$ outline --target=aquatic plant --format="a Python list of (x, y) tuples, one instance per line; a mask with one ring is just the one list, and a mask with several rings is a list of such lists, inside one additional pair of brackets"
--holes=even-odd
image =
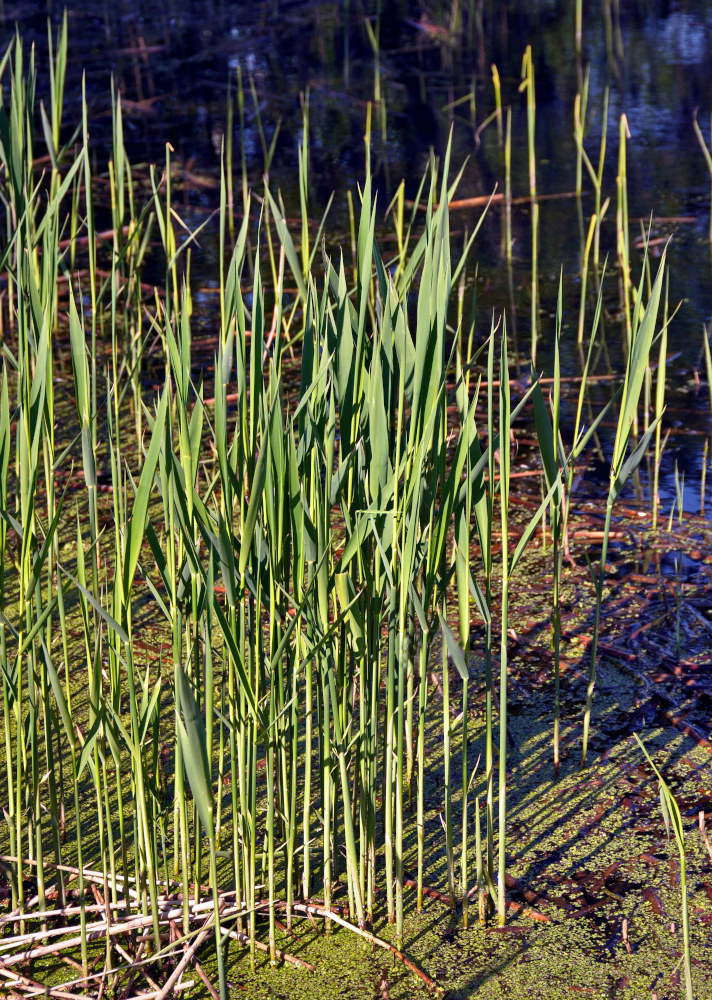
[[(4, 807), (12, 903), (21, 935), (30, 919), (22, 885), (26, 874), (36, 879), (39, 911), (47, 909), (47, 874), (55, 871), (58, 903), (69, 914), (68, 873), (77, 877), (79, 935), (45, 946), (41, 935), (22, 940), (31, 955), (79, 949), (84, 984), (90, 982), (89, 957), (94, 934), (105, 942), (103, 983), (135, 963), (181, 957), (156, 994), (165, 997), (206, 938), (214, 939), (220, 996), (226, 996), (225, 949), (234, 938), (256, 957), (258, 917), (267, 916), (270, 961), (277, 962), (276, 913), (317, 915), (384, 946), (372, 932), (378, 887), (383, 887), (398, 954), (404, 946), (406, 858), (415, 855), (417, 906), (421, 907), (429, 862), (425, 842), (428, 779), (441, 769), (447, 900), (467, 917), (470, 858), (475, 850), (481, 920), (489, 908), (505, 924), (510, 597), (518, 569), (548, 512), (553, 536), (554, 758), (558, 769), (560, 582), (573, 466), (607, 410), (582, 429), (587, 360), (568, 455), (564, 448), (558, 351), (563, 307), (559, 297), (553, 392), (547, 406), (536, 372), (513, 400), (507, 327), (494, 321), (481, 349), (452, 322), (454, 301), (482, 218), (453, 260), (449, 207), (463, 172), (452, 175), (450, 144), (440, 162), (432, 155), (407, 226), (402, 193), (396, 202), (397, 253), (384, 260), (377, 238), (378, 198), (371, 173), (369, 116), (360, 207), (354, 213), (353, 281), (342, 257), (309, 231), (308, 101), (299, 161), (300, 233), (296, 246), (283, 201), (268, 179), (276, 138), (267, 143), (253, 80), (250, 85), (264, 155), (264, 188), (249, 194), (243, 173), (242, 217), (233, 228), (230, 149), (221, 171), (219, 235), (222, 251), (235, 227), (234, 245), (219, 262), (220, 311), (211, 371), (196, 371), (189, 259), (199, 231), (187, 231), (173, 201), (171, 148), (161, 171), (152, 166), (144, 206), (125, 146), (120, 96), (112, 94), (111, 234), (98, 234), (86, 97), (80, 131), (60, 150), (66, 22), (53, 55), (51, 119), (44, 131), (53, 166), (48, 182), (34, 173), (35, 71), (18, 36), (0, 61), (0, 76), (10, 75), (8, 112), (0, 108), (1, 192), (8, 222), (2, 268), (7, 277), (9, 318), (0, 395), (0, 651), (4, 730)], [(633, 299), (632, 337), (614, 441), (581, 755), (586, 762), (609, 529), (614, 502), (646, 452), (663, 409), (628, 453), (655, 330), (665, 257), (646, 302), (643, 280)], [(514, 536), (510, 525), (513, 427), (531, 402), (545, 483), (540, 503)], [(482, 681), (470, 652), (473, 616), (484, 624), (484, 768), (472, 764), (470, 691)], [(162, 252), (163, 286), (147, 298), (141, 275), (154, 229)], [(76, 420), (58, 425), (57, 399), (67, 339)], [(529, 50), (523, 82), (529, 98), (530, 196), (535, 204), (533, 68)], [(300, 341), (299, 388), (287, 396), (288, 353)], [(143, 937), (132, 959), (117, 939), (139, 928)], [(430, 674), (439, 651), (442, 703), (433, 698)], [(597, 173), (581, 152), (596, 188), (598, 226), (604, 149)], [(102, 927), (91, 926), (89, 890), (104, 914)], [(532, 293), (532, 350), (537, 344), (537, 305)], [(589, 361), (602, 308), (599, 295), (589, 346)], [(486, 396), (486, 420), (478, 426), (480, 393)], [(426, 201), (421, 227), (414, 222), (421, 195)], [(476, 834), (467, 811), (473, 787)], [(242, 123), (244, 96), (239, 77), (238, 112)], [(459, 750), (460, 788), (452, 771)]]
[(683, 943), (683, 960), (685, 976), (685, 990), (687, 1000), (692, 1000), (693, 996), (691, 973), (689, 918), (687, 895), (686, 862), (686, 856), (682, 818), (678, 804), (640, 738), (634, 734), (637, 741), (646, 758), (657, 776), (661, 808), (667, 834), (669, 839), (671, 825), (679, 852), (680, 864), (680, 877), (682, 900)]

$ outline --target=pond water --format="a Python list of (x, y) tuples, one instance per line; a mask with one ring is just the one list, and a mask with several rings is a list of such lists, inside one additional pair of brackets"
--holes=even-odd
[[(670, 235), (670, 305), (682, 304), (671, 327), (667, 426), (671, 428), (662, 480), (664, 505), (675, 497), (675, 464), (685, 478), (684, 509), (699, 510), (703, 440), (710, 430), (710, 406), (702, 350), (703, 328), (712, 313), (709, 174), (692, 126), (695, 113), (709, 143), (712, 83), (707, 60), (712, 41), (712, 8), (703, 0), (607, 0), (585, 4), (579, 53), (575, 36), (575, 3), (570, 0), (456, 0), (421, 2), (410, 0), (271, 0), (267, 2), (94, 2), (74, 2), (69, 12), (70, 71), (67, 86), (67, 129), (80, 100), (82, 70), (86, 70), (92, 140), (101, 170), (111, 140), (110, 77), (123, 94), (126, 142), (134, 162), (162, 161), (167, 141), (192, 179), (184, 194), (184, 216), (190, 224), (200, 222), (216, 205), (220, 147), (227, 128), (227, 91), (236, 92), (238, 68), (245, 88), (244, 123), (235, 111), (232, 127), (237, 170), (243, 149), (249, 181), (258, 187), (264, 167), (263, 140), (269, 145), (279, 124), (270, 171), (271, 188), (281, 190), (288, 210), (298, 205), (296, 154), (302, 135), (302, 103), (309, 94), (311, 213), (319, 216), (332, 192), (336, 192), (328, 227), (332, 249), (349, 246), (346, 191), (355, 193), (364, 173), (364, 131), (368, 101), (374, 102), (373, 162), (381, 209), (385, 209), (402, 177), (412, 198), (432, 149), (442, 155), (452, 128), (455, 167), (468, 159), (457, 198), (487, 195), (504, 185), (503, 157), (496, 121), (492, 65), (498, 67), (503, 107), (512, 109), (512, 193), (524, 201), (513, 209), (511, 267), (503, 251), (502, 208), (491, 208), (471, 257), (478, 270), (478, 337), (488, 334), (491, 312), (506, 309), (525, 371), (530, 333), (531, 219), (528, 174), (526, 94), (520, 91), (522, 55), (532, 45), (536, 94), (536, 176), (539, 195), (570, 195), (575, 185), (574, 101), (588, 69), (589, 92), (584, 146), (594, 164), (598, 163), (606, 91), (609, 95), (602, 196), (612, 198), (601, 232), (602, 256), (615, 253), (615, 212), (620, 116), (628, 122), (627, 169), (632, 241), (650, 221), (655, 253)], [(581, 368), (576, 343), (582, 243), (594, 205), (591, 182), (584, 172), (582, 199), (564, 197), (541, 201), (539, 255), (540, 298), (538, 368), (547, 371), (559, 272), (564, 274), (564, 371), (573, 376)], [(64, 5), (45, 0), (36, 3), (0, 4), (0, 31), (9, 42), (16, 23), (27, 41), (36, 43), (40, 92), (45, 85), (47, 17), (57, 30)], [(618, 280), (612, 267), (604, 284), (607, 355), (620, 368), (623, 329), (617, 320)], [(196, 288), (214, 283), (217, 251), (215, 236), (206, 235), (192, 267)], [(456, 245), (479, 218), (480, 209), (453, 212), (452, 225)], [(209, 328), (214, 318), (214, 296), (197, 294), (203, 313), (195, 322)], [(643, 251), (633, 250), (633, 276), (639, 275)]]

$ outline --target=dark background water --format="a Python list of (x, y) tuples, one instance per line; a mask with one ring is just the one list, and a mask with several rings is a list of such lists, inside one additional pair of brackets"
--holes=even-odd
[[(615, 251), (615, 200), (620, 116), (625, 113), (630, 131), (627, 160), (630, 217), (653, 220), (652, 238), (674, 236), (669, 253), (671, 304), (683, 303), (670, 331), (671, 364), (668, 424), (673, 430), (662, 487), (671, 497), (674, 458), (687, 478), (686, 508), (698, 508), (703, 434), (709, 433), (709, 394), (695, 382), (702, 365), (702, 330), (712, 314), (712, 267), (709, 242), (710, 178), (691, 125), (696, 111), (708, 140), (712, 107), (712, 5), (703, 1), (605, 0), (584, 3), (581, 53), (576, 54), (572, 0), (459, 0), (453, 20), (453, 2), (273, 0), (265, 3), (165, 2), (76, 2), (69, 10), (70, 67), (66, 93), (68, 133), (80, 106), (82, 70), (86, 70), (91, 134), (99, 171), (105, 168), (111, 133), (110, 78), (124, 98), (125, 139), (133, 162), (162, 161), (167, 141), (192, 178), (182, 193), (185, 220), (197, 224), (216, 206), (220, 147), (225, 135), (228, 86), (235, 93), (239, 66), (246, 87), (244, 129), (235, 112), (232, 137), (237, 171), (243, 149), (250, 183), (259, 187), (264, 166), (259, 123), (269, 143), (280, 123), (269, 183), (282, 192), (288, 210), (298, 208), (296, 153), (302, 137), (302, 100), (309, 94), (311, 212), (318, 217), (332, 192), (336, 192), (328, 229), (332, 247), (349, 247), (346, 190), (355, 193), (364, 173), (364, 133), (367, 103), (381, 97), (373, 112), (373, 164), (382, 210), (402, 178), (413, 195), (433, 149), (441, 155), (452, 128), (455, 166), (468, 159), (457, 197), (487, 195), (505, 180), (495, 121), (483, 126), (495, 107), (491, 66), (498, 66), (504, 107), (512, 109), (512, 188), (515, 196), (528, 194), (526, 96), (519, 91), (522, 54), (530, 43), (535, 67), (537, 187), (540, 194), (570, 193), (575, 183), (574, 102), (587, 66), (590, 78), (585, 146), (597, 163), (606, 87), (610, 94), (603, 196), (612, 198), (602, 233), (602, 252)], [(546, 369), (559, 272), (564, 269), (565, 345), (574, 344), (577, 321), (582, 233), (595, 206), (586, 175), (583, 198), (542, 201), (540, 223), (540, 368)], [(492, 209), (472, 254), (478, 269), (478, 333), (487, 335), (492, 310), (507, 308), (523, 364), (529, 347), (530, 211), (526, 203), (514, 209), (511, 281), (502, 249), (502, 209)], [(46, 86), (47, 18), (56, 30), (62, 18), (63, 3), (0, 4), (0, 40), (10, 41), (17, 23), (27, 43), (35, 42), (40, 96)], [(214, 282), (217, 245), (208, 235), (193, 262), (196, 287)], [(479, 210), (452, 214), (456, 244), (479, 218)], [(612, 320), (607, 327), (607, 353), (619, 365), (622, 328)], [(603, 290), (609, 317), (617, 312), (618, 282), (612, 270)], [(578, 371), (578, 354), (566, 350), (565, 371)], [(638, 274), (643, 253), (634, 251), (634, 274)], [(207, 295), (203, 323), (213, 322)], [(377, 59), (367, 25), (378, 39)], [(257, 108), (248, 88), (254, 81)]]

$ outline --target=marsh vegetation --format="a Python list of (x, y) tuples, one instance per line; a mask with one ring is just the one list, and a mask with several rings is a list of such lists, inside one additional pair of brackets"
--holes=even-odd
[[(76, 121), (66, 121), (69, 34), (66, 15), (40, 58), (17, 34), (0, 57), (0, 192), (6, 216), (0, 263), (0, 663), (3, 700), (0, 977), (13, 995), (163, 997), (194, 988), (198, 996), (317, 989), (324, 995), (361, 994), (365, 980), (382, 998), (444, 988), (455, 996), (526, 995), (527, 983), (552, 995), (707, 996), (710, 881), (708, 762), (709, 525), (688, 513), (684, 476), (675, 470), (675, 503), (661, 505), (660, 474), (672, 425), (666, 413), (669, 342), (677, 318), (667, 269), (676, 252), (645, 228), (636, 249), (629, 216), (626, 115), (618, 120), (615, 192), (607, 195), (607, 129), (594, 152), (585, 138), (591, 76), (582, 69), (574, 116), (571, 204), (583, 238), (575, 274), (541, 281), (536, 143), (536, 61), (528, 46), (517, 82), (525, 102), (527, 189), (518, 201), (512, 189), (512, 121), (495, 67), (491, 127), (502, 173), (501, 190), (461, 198), (466, 165), (454, 159), (456, 123), (411, 192), (397, 183), (387, 205), (375, 176), (389, 112), (380, 90), (378, 15), (364, 22), (375, 62), (373, 99), (364, 108), (358, 188), (336, 192), (345, 226), (332, 230), (331, 199), (318, 214), (311, 170), (311, 98), (304, 95), (293, 193), (286, 197), (270, 175), (279, 132), (263, 122), (256, 81), (240, 67), (229, 84), (212, 211), (200, 224), (186, 219), (186, 172), (167, 143), (161, 164), (138, 164), (130, 154), (122, 95), (113, 89), (106, 164), (93, 146), (86, 83)], [(526, 351), (513, 334), (507, 301), (483, 320), (476, 254), (490, 212), (501, 216), (502, 270), (514, 295), (512, 217), (523, 199), (528, 213)], [(448, 47), (477, 31), (474, 5), (451, 4), (448, 20), (417, 22)], [(243, 144), (247, 116), (260, 138), (262, 177), (254, 177)], [(194, 281), (206, 240), (213, 246), (213, 280)], [(612, 253), (606, 258), (606, 215), (615, 216)], [(465, 209), (471, 222), (453, 233), (454, 213)], [(708, 381), (712, 370), (706, 333), (701, 334)]]

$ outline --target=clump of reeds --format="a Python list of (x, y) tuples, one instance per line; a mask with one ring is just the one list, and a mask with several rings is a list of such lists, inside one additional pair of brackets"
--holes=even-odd
[[(434, 768), (441, 769), (448, 902), (467, 911), (474, 851), (480, 920), (492, 910), (505, 923), (509, 590), (544, 512), (551, 511), (555, 576), (553, 611), (558, 768), (559, 584), (572, 466), (597, 425), (580, 427), (585, 374), (568, 455), (560, 415), (559, 357), (549, 404), (536, 378), (515, 405), (511, 399), (506, 326), (493, 324), (486, 346), (484, 427), (480, 427), (473, 338), (450, 326), (453, 302), (478, 226), (457, 261), (452, 258), (448, 205), (460, 177), (451, 178), (450, 153), (432, 162), (421, 186), (428, 203), (417, 240), (397, 211), (398, 255), (384, 262), (376, 237), (378, 206), (367, 155), (356, 225), (354, 281), (341, 256), (309, 243), (307, 125), (300, 160), (301, 247), (292, 238), (280, 196), (265, 183), (257, 221), (245, 186), (242, 221), (220, 274), (220, 318), (210, 387), (193, 366), (189, 258), (194, 233), (179, 244), (171, 195), (171, 160), (150, 172), (151, 198), (141, 208), (123, 138), (120, 96), (115, 94), (110, 184), (113, 231), (107, 247), (97, 239), (86, 104), (78, 144), (60, 149), (66, 22), (53, 57), (53, 94), (46, 136), (53, 164), (47, 195), (33, 173), (34, 63), (27, 68), (19, 37), (0, 62), (9, 83), (0, 182), (7, 220), (4, 268), (12, 340), (5, 343), (0, 404), (0, 642), (4, 731), (4, 833), (18, 948), (80, 949), (83, 985), (101, 984), (183, 955), (171, 972), (165, 963), (159, 996), (167, 996), (190, 961), (203, 976), (196, 949), (209, 938), (215, 945), (220, 996), (226, 996), (225, 949), (235, 939), (256, 955), (258, 920), (267, 918), (269, 959), (277, 962), (276, 914), (321, 916), (388, 947), (366, 928), (375, 922), (377, 888), (385, 883), (387, 920), (395, 924), (395, 950), (403, 948), (408, 832), (414, 830), (417, 904), (421, 908), (429, 864), (425, 849), (426, 781)], [(647, 448), (656, 421), (626, 455), (657, 317), (662, 265), (646, 307), (638, 289), (606, 511), (607, 533), (615, 498)], [(514, 421), (532, 399), (546, 483), (542, 502), (510, 548), (511, 437)], [(47, 927), (30, 934), (24, 876), (34, 878), (42, 921), (55, 898), (65, 920), (79, 919), (79, 932), (51, 945)], [(147, 300), (140, 279), (151, 228), (158, 232), (165, 259), (165, 284)], [(56, 386), (67, 314), (75, 419), (70, 429)], [(471, 746), (469, 690), (484, 681), (486, 701), (482, 747)], [(586, 755), (606, 554), (605, 540), (596, 585), (596, 626), (583, 735)], [(286, 350), (301, 339), (300, 390), (284, 405)], [(221, 174), (220, 248), (232, 229), (230, 162)], [(483, 678), (470, 659), (470, 627), (475, 615), (485, 624)], [(440, 705), (428, 683), (437, 636), (442, 638)], [(106, 952), (101, 976), (89, 975), (89, 951), (98, 935)], [(160, 387), (151, 399), (142, 392), (141, 373), (148, 363)], [(140, 945), (131, 956), (119, 942), (127, 932), (141, 931)], [(284, 292), (288, 272), (297, 289), (297, 302), (287, 309)], [(461, 786), (455, 789), (450, 763), (460, 751)], [(13, 951), (0, 957), (2, 975), (18, 960)], [(492, 535), (501, 534), (501, 559), (496, 566)], [(429, 723), (441, 711), (441, 730), (435, 738)], [(525, 78), (533, 102), (531, 57)], [(100, 498), (100, 475), (112, 500)], [(70, 256), (60, 240), (69, 227)]]

